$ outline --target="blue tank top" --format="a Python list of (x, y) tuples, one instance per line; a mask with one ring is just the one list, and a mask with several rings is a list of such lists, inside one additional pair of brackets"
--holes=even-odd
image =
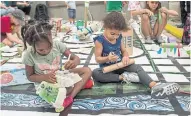
[(121, 45), (122, 35), (120, 35), (118, 39), (117, 39), (115, 44), (110, 43), (103, 35), (100, 35), (94, 38), (94, 43), (96, 40), (102, 44), (103, 48), (101, 56), (103, 57), (108, 56), (110, 52), (116, 53), (114, 54), (118, 56), (117, 62), (108, 62), (101, 64), (98, 65), (101, 67), (101, 68), (107, 66), (114, 64), (121, 61), (122, 59), (121, 49)]

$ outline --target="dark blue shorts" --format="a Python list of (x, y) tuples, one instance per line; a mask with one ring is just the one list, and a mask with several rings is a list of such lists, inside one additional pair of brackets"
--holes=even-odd
[(68, 9), (68, 17), (74, 19), (76, 18), (76, 9)]

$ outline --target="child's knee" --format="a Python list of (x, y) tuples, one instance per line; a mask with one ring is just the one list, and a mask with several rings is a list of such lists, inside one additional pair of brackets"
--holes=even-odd
[(91, 77), (92, 73), (92, 72), (90, 68), (88, 67), (83, 67), (82, 69), (84, 72), (85, 73), (90, 75)]
[(66, 94), (67, 96), (70, 95), (73, 90), (73, 87), (68, 87), (66, 88), (67, 92)]
[(141, 66), (142, 65), (137, 64), (134, 64), (130, 65), (129, 69), (130, 67), (132, 71), (137, 73), (138, 72), (143, 70)]
[(94, 78), (98, 77), (100, 73), (100, 69), (94, 69), (92, 73), (92, 77)]
[(149, 20), (149, 16), (147, 14), (143, 14), (142, 16), (142, 20), (147, 21)]
[(161, 13), (161, 17), (164, 19), (167, 19), (167, 14), (165, 13)]

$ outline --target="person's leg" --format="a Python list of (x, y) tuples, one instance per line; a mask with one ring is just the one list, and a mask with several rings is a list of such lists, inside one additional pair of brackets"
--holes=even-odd
[(150, 22), (149, 16), (147, 14), (143, 14), (141, 17), (141, 29), (144, 36), (146, 40), (144, 41), (147, 43), (152, 43), (151, 38), (152, 32)]
[(96, 68), (98, 69), (94, 69), (92, 75), (93, 79), (97, 81), (98, 82), (104, 83), (115, 82), (120, 82), (121, 81), (119, 77), (119, 74), (113, 73), (115, 72), (103, 73), (101, 68)]
[(123, 78), (129, 81), (134, 80), (136, 80), (134, 79), (138, 77), (133, 76), (132, 77), (130, 73), (127, 72), (133, 72), (137, 73), (138, 76), (140, 80), (140, 82), (144, 84), (145, 85), (149, 86), (151, 89), (151, 96), (152, 98), (156, 98), (159, 99), (164, 98), (170, 95), (173, 95), (179, 91), (180, 86), (176, 83), (157, 83), (150, 78), (150, 77), (143, 69), (140, 65), (132, 64), (134, 65), (130, 65), (124, 68), (125, 72), (122, 74)]
[(76, 9), (74, 9), (73, 14), (74, 12), (73, 17), (73, 24), (75, 24), (76, 13)]
[(71, 9), (71, 24), (74, 24), (74, 9)]
[(181, 21), (184, 26), (186, 19), (186, 13), (187, 15), (185, 8), (185, 1), (180, 1), (181, 15)]
[(68, 9), (68, 15), (70, 24), (72, 24), (72, 13), (71, 9)]
[(81, 81), (75, 84), (72, 93), (71, 91), (71, 96), (74, 97), (75, 97), (78, 92), (82, 89), (83, 89), (83, 88), (88, 80), (91, 78), (92, 74), (92, 72), (90, 68), (86, 67), (81, 67), (83, 68), (77, 68), (69, 70), (71, 72), (79, 74), (79, 76), (83, 79)]
[(67, 94), (69, 94), (65, 99), (63, 104), (64, 108), (68, 107), (73, 101), (73, 99), (77, 94), (78, 93), (83, 89), (87, 81), (91, 78), (92, 72), (90, 68), (86, 67), (81, 67), (83, 68), (77, 68), (69, 70), (71, 72), (79, 74), (79, 75), (82, 79), (82, 80), (76, 83), (72, 89), (71, 91), (71, 87), (69, 90), (68, 88)]
[[(162, 24), (159, 24), (158, 26), (158, 30), (156, 35), (153, 36), (159, 37), (164, 29), (167, 23), (167, 14), (163, 13), (161, 13), (162, 20)], [(158, 21), (155, 23), (160, 23)]]
[(190, 1), (186, 1), (187, 9), (187, 13), (190, 13)]
[(133, 72), (137, 73), (138, 76), (141, 83), (151, 88), (157, 83), (153, 81), (150, 77), (143, 69), (141, 66), (136, 64), (133, 64), (128, 66), (122, 69), (127, 72)]
[(161, 13), (162, 20), (162, 24), (159, 24), (159, 20), (157, 20), (155, 24), (153, 33), (154, 37), (158, 43), (162, 43), (165, 42), (161, 37), (161, 33), (162, 33), (167, 23), (167, 15), (165, 13)]
[(159, 21), (157, 20), (154, 26), (153, 35), (154, 39), (157, 39), (155, 38), (158, 32), (159, 28)]
[(13, 12), (15, 9), (13, 8), (4, 9), (0, 8), (1, 14), (1, 16), (6, 15), (9, 13)]
[(0, 8), (1, 12), (1, 16), (8, 14), (6, 9)]

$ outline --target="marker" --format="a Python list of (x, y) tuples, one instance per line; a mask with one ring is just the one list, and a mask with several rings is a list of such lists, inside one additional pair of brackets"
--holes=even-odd
[(68, 61), (70, 60), (71, 54), (69, 54)]

